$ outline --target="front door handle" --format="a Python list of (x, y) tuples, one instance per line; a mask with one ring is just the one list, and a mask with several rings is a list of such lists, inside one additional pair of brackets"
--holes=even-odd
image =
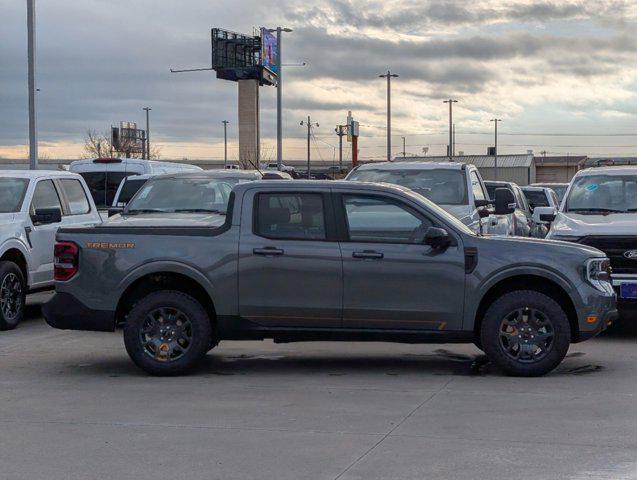
[(385, 255), (381, 252), (373, 251), (369, 250), (365, 250), (363, 251), (356, 251), (352, 253), (352, 257), (354, 258), (371, 259), (382, 259)]
[(276, 247), (265, 247), (261, 248), (254, 248), (253, 250), (253, 254), (257, 255), (274, 256), (282, 255), (284, 254), (284, 250)]

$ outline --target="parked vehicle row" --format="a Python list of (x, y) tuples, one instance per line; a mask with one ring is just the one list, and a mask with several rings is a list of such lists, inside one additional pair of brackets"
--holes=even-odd
[(401, 186), (345, 181), (298, 181), (238, 182), (230, 192), (225, 181), (204, 172), (150, 178), (122, 212), (97, 226), (59, 229), (55, 253), (56, 295), (42, 309), (48, 323), (54, 328), (105, 331), (123, 327), (125, 347), (134, 363), (151, 374), (172, 375), (188, 371), (219, 341), (273, 338), (276, 342), (324, 340), (349, 341), (388, 341), (414, 343), (473, 342), (485, 351), (491, 361), (512, 375), (542, 375), (559, 364), (571, 343), (585, 340), (604, 330), (616, 315), (615, 297), (608, 274), (608, 260), (601, 251), (587, 246), (514, 237), (482, 236), (423, 196)]

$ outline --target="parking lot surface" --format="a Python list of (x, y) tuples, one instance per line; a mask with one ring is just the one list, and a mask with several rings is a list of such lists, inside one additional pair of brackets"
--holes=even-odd
[(205, 364), (191, 376), (172, 378), (150, 378), (132, 365), (124, 349), (121, 334), (58, 331), (48, 327), (40, 317), (39, 296), (32, 300), (27, 319), (14, 331), (0, 333), (0, 479), (140, 479), (173, 478), (204, 479), (489, 479), (637, 479), (637, 329), (625, 329), (573, 347), (559, 369), (544, 378), (509, 378), (494, 372), (473, 346), (322, 343), (274, 344), (270, 342), (226, 342), (208, 354)]

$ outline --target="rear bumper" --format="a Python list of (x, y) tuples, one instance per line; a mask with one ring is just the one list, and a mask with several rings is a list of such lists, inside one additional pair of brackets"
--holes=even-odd
[(71, 294), (63, 292), (57, 292), (42, 308), (43, 315), (47, 323), (54, 328), (61, 329), (95, 331), (114, 331), (115, 327), (115, 315), (113, 311), (94, 310), (89, 308)]

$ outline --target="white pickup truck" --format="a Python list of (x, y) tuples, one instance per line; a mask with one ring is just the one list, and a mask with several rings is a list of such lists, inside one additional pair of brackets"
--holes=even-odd
[(63, 171), (7, 171), (0, 171), (0, 331), (15, 328), (24, 315), (25, 295), (29, 292), (53, 287), (55, 234), (60, 226), (91, 225), (102, 222), (86, 184), (80, 175)]

